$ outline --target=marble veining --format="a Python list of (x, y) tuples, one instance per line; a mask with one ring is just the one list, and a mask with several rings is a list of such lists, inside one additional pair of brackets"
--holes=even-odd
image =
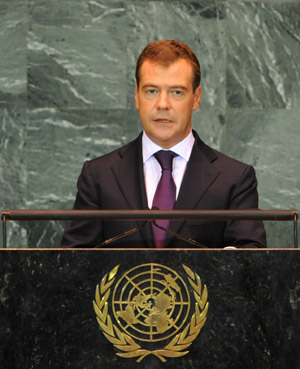
[[(299, 16), (300, 8), (298, 0), (266, 0), (262, 1), (242, 0), (157, 1), (41, 0), (0, 0), (0, 210), (19, 208), (71, 209), (76, 190), (76, 181), (84, 161), (111, 151), (135, 138), (141, 129), (134, 101), (134, 71), (136, 58), (147, 43), (155, 40), (175, 38), (188, 43), (195, 51), (201, 62), (203, 95), (199, 111), (194, 113), (193, 125), (205, 142), (231, 156), (254, 166), (258, 176), (261, 209), (299, 209), (300, 172), (297, 165), (300, 158), (300, 147), (297, 140), (300, 128), (299, 111), (300, 29)], [(64, 224), (55, 223), (11, 222), (8, 226), (8, 246), (54, 247), (59, 244)], [(293, 247), (292, 224), (267, 222), (269, 247)]]

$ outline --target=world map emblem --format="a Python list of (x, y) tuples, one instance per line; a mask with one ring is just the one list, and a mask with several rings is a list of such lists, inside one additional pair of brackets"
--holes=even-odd
[(109, 273), (105, 274), (100, 284), (96, 288), (95, 299), (93, 303), (98, 323), (104, 335), (117, 349), (117, 355), (124, 358), (137, 358), (137, 362), (142, 361), (147, 355), (154, 355), (164, 362), (168, 358), (175, 358), (188, 354), (187, 348), (193, 343), (205, 323), (209, 304), (207, 300), (208, 293), (206, 285), (202, 286), (200, 277), (187, 266), (182, 265), (182, 274), (164, 265), (153, 263), (149, 263), (136, 266), (125, 272), (117, 279), (120, 265), (115, 266)]

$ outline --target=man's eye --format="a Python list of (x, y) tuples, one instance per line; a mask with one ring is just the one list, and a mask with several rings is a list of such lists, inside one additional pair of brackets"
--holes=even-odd
[(184, 93), (180, 90), (173, 90), (172, 93), (175, 97), (181, 97), (183, 94)]
[(157, 90), (153, 89), (148, 89), (147, 91), (146, 89), (146, 94), (149, 94), (147, 95), (152, 96), (156, 94), (157, 92)]

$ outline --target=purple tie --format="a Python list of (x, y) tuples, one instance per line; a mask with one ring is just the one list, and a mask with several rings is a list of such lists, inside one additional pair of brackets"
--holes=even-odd
[[(154, 154), (162, 169), (162, 174), (155, 193), (152, 206), (160, 209), (161, 210), (169, 210), (173, 209), (176, 197), (176, 186), (172, 176), (172, 168), (173, 158), (179, 155), (171, 151), (166, 151), (162, 150)], [(153, 231), (155, 243), (157, 248), (163, 248), (164, 244), (167, 234), (166, 232), (153, 225)], [(168, 228), (170, 220), (159, 220), (155, 222), (162, 227)]]

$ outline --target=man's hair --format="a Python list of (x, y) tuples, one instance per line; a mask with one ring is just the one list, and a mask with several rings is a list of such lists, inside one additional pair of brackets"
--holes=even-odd
[(140, 55), (137, 61), (135, 74), (137, 86), (139, 87), (140, 77), (140, 69), (143, 63), (147, 60), (160, 64), (164, 66), (168, 66), (173, 63), (178, 59), (184, 59), (188, 61), (191, 65), (193, 70), (193, 92), (200, 85), (201, 77), (201, 71), (200, 64), (196, 56), (192, 50), (184, 43), (179, 41), (173, 40), (165, 40), (149, 43), (144, 49)]

